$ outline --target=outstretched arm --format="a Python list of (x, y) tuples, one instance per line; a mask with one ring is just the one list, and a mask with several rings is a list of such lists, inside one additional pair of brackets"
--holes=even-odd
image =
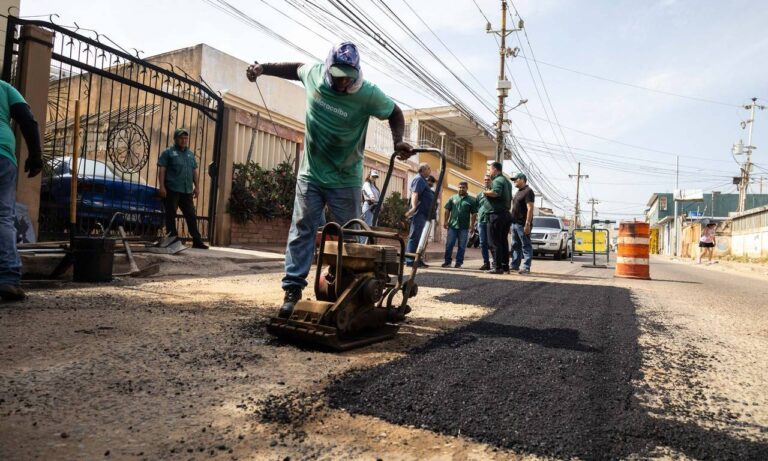
[(267, 75), (290, 80), (300, 80), (298, 73), (298, 68), (305, 64), (294, 62), (292, 63), (267, 63), (263, 64), (255, 63), (249, 66), (246, 71), (246, 75), (250, 82), (255, 82), (260, 75)]

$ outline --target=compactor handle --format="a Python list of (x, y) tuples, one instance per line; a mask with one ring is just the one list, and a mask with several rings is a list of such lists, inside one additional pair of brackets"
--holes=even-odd
[[(417, 147), (412, 149), (412, 154), (425, 153), (433, 153), (439, 156), (441, 162), (440, 169), (440, 173), (436, 184), (435, 195), (428, 219), (432, 220), (436, 218), (438, 199), (441, 190), (446, 168), (446, 158), (444, 154), (441, 150), (434, 148)], [(377, 226), (379, 215), (382, 209), (391, 177), (394, 170), (394, 163), (399, 152), (395, 152), (391, 156), (386, 176), (380, 195), (379, 201), (373, 217), (372, 226)]]

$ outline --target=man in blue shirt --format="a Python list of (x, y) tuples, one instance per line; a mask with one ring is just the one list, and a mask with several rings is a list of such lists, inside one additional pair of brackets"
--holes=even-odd
[[(410, 203), (411, 207), (406, 214), (406, 217), (410, 218), (410, 225), (409, 238), (406, 249), (406, 253), (415, 253), (417, 249), (424, 228), (429, 218), (429, 213), (435, 194), (433, 190), (428, 186), (427, 179), (431, 173), (431, 167), (426, 163), (420, 163), (418, 171), (418, 175), (412, 181), (410, 185), (411, 195)], [(413, 258), (406, 257), (406, 265), (410, 267), (413, 265)], [(421, 267), (429, 267), (422, 262), (421, 261)]]

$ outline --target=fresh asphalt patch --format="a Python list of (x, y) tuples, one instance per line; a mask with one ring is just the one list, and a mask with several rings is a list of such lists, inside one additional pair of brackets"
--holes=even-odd
[(494, 308), (493, 312), (480, 320), (443, 335), (410, 352), (407, 356), (377, 367), (355, 371), (336, 379), (327, 389), (330, 405), (353, 413), (371, 415), (398, 425), (410, 425), (449, 435), (461, 435), (492, 445), (538, 455), (587, 459), (622, 459), (631, 455), (652, 456), (657, 447), (667, 447), (699, 459), (768, 459), (768, 444), (741, 439), (725, 433), (654, 417), (636, 400), (633, 380), (641, 379), (641, 358), (638, 344), (639, 328), (630, 291), (619, 287), (476, 278), (465, 274), (422, 274), (420, 285), (458, 288), (441, 298), (447, 303), (473, 304)]

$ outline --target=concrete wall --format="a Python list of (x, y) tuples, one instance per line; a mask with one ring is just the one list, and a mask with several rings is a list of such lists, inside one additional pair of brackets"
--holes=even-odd
[(754, 258), (763, 258), (768, 257), (768, 227), (767, 227), (747, 233), (732, 234), (731, 239), (731, 254), (734, 256)]

